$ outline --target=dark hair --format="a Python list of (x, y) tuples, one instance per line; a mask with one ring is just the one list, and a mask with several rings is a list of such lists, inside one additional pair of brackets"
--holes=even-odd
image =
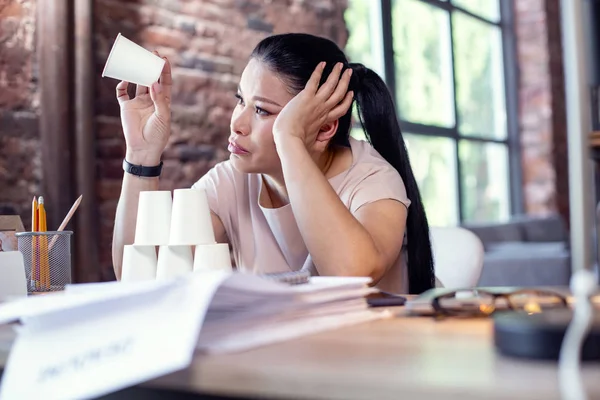
[[(300, 92), (305, 86), (316, 66), (324, 60), (327, 64), (320, 84), (324, 83), (335, 64), (341, 61), (348, 68), (354, 69), (349, 89), (354, 91), (361, 124), (371, 145), (398, 171), (404, 182), (410, 203), (406, 228), (407, 241), (409, 290), (410, 294), (418, 294), (433, 287), (435, 283), (433, 259), (428, 224), (420, 194), (410, 163), (408, 154), (397, 118), (393, 99), (385, 83), (375, 72), (361, 64), (349, 64), (343, 51), (333, 42), (327, 39), (307, 34), (291, 33), (267, 37), (258, 44), (250, 56), (262, 62), (280, 76), (294, 94)], [(339, 127), (330, 143), (349, 147), (349, 138), (352, 114), (351, 109), (339, 121)]]

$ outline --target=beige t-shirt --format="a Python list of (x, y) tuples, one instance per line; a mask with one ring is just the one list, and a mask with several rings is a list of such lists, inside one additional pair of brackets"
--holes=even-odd
[[(260, 273), (286, 272), (307, 269), (314, 275), (318, 275), (299, 230), (290, 205), (274, 209), (260, 207), (259, 196), (263, 180), (259, 174), (248, 174), (237, 171), (229, 161), (223, 161), (214, 167), (192, 187), (206, 190), (211, 211), (220, 217), (233, 250), (234, 258), (237, 268), (245, 272)], [(354, 213), (363, 205), (383, 199), (394, 199), (409, 207), (410, 201), (407, 197), (405, 186), (398, 172), (367, 142), (350, 138), (353, 161), (349, 169), (329, 179), (331, 185), (347, 208)], [(400, 256), (377, 285), (380, 289), (396, 293), (408, 293), (408, 287), (406, 263), (406, 247), (403, 246)]]

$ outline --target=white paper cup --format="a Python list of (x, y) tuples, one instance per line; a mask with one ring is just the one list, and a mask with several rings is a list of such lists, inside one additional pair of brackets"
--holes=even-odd
[(194, 271), (211, 270), (222, 270), (231, 271), (232, 269), (231, 259), (228, 244), (224, 243), (214, 243), (216, 244), (200, 245), (196, 246), (195, 251), (193, 269)]
[(132, 282), (153, 280), (156, 279), (157, 261), (156, 246), (125, 245), (124, 250), (121, 277), (121, 282)]
[(216, 242), (213, 230), (210, 211), (206, 194), (204, 190), (200, 189), (175, 189), (173, 196), (173, 204), (169, 245), (189, 245), (212, 244)]
[(170, 191), (142, 191), (139, 195), (139, 200), (134, 243), (137, 245), (152, 245), (156, 246), (165, 245), (169, 243), (172, 207), (173, 200)]
[(156, 278), (160, 280), (167, 279), (191, 273), (193, 269), (193, 258), (191, 246), (170, 246), (161, 246), (159, 249)]
[(149, 87), (159, 79), (166, 61), (123, 36), (119, 33), (114, 43), (103, 70), (102, 77), (108, 77), (133, 83)]

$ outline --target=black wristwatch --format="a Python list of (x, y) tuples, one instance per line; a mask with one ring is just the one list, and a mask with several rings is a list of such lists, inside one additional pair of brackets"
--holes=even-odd
[(160, 176), (162, 170), (163, 162), (161, 161), (159, 165), (155, 166), (145, 166), (132, 164), (127, 161), (124, 158), (123, 163), (123, 170), (126, 172), (136, 176), (143, 177), (156, 177)]

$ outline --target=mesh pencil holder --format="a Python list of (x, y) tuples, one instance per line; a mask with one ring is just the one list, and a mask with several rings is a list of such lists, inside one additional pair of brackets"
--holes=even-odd
[(22, 232), (16, 234), (18, 242), (18, 249), (23, 254), (28, 290), (29, 294), (64, 290), (65, 285), (71, 283), (71, 241), (72, 231), (50, 231), (48, 232)]

